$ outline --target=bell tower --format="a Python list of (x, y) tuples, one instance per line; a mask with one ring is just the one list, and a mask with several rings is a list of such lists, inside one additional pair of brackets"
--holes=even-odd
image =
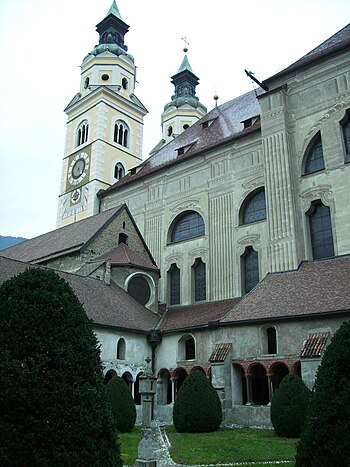
[(57, 220), (57, 228), (93, 215), (99, 212), (99, 200), (98, 193), (120, 180), (128, 171), (142, 162), (143, 118), (148, 111), (134, 94), (136, 69), (133, 58), (124, 42), (124, 37), (130, 28), (123, 20), (114, 0), (107, 15), (96, 27), (99, 37), (99, 43), (82, 59), (80, 89), (65, 109), (68, 116), (65, 149), (63, 161)]
[(199, 83), (199, 79), (193, 72), (188, 59), (187, 54), (188, 48), (184, 48), (185, 55), (179, 69), (176, 74), (171, 77), (171, 81), (175, 88), (171, 101), (165, 105), (161, 118), (162, 132), (162, 139), (158, 144), (151, 152), (151, 154), (156, 152), (162, 147), (189, 127), (207, 113), (206, 107), (200, 103), (196, 93), (196, 87)]

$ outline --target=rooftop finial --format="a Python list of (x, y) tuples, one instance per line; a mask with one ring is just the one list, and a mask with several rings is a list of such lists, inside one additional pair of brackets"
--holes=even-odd
[(183, 49), (184, 52), (187, 53), (189, 44), (187, 40), (187, 37), (186, 36), (182, 38), (180, 38), (184, 41), (185, 45)]
[(214, 94), (213, 98), (215, 102), (215, 107), (217, 107), (217, 102), (219, 98), (218, 93), (217, 95), (217, 91), (216, 88)]

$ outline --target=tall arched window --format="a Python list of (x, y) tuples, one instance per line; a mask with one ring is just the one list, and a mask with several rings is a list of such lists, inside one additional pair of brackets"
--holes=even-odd
[(192, 265), (193, 271), (194, 298), (195, 302), (202, 301), (206, 301), (206, 267), (204, 262), (199, 258), (197, 258), (193, 266)]
[(250, 246), (245, 249), (244, 255), (243, 253), (242, 258), (242, 263), (241, 261), (243, 272), (242, 270), (243, 286), (243, 292), (246, 293), (250, 292), (259, 282), (259, 274), (258, 253)]
[(121, 360), (125, 360), (126, 345), (125, 342), (124, 338), (120, 338), (118, 341), (117, 346), (117, 359)]
[(307, 213), (309, 221), (310, 238), (311, 242), (312, 252), (313, 259), (320, 259), (334, 256), (334, 249), (332, 229), (330, 212), (330, 208), (322, 204), (321, 200), (317, 200), (312, 203), (310, 208)]
[(114, 126), (114, 139), (113, 137), (114, 142), (119, 144), (125, 147), (128, 147), (129, 143), (129, 130), (127, 126), (124, 122), (120, 121), (117, 121)]
[(242, 204), (240, 215), (240, 224), (246, 224), (266, 219), (266, 207), (265, 192), (264, 188), (261, 188), (249, 194)]
[(312, 141), (305, 155), (304, 164), (304, 174), (308, 174), (312, 173), (317, 172), (325, 168), (324, 163), (322, 143), (320, 133), (318, 133)]
[(189, 211), (179, 216), (175, 221), (172, 227), (171, 232), (171, 243), (176, 242), (203, 235), (205, 234), (205, 228), (203, 219), (199, 213), (194, 211)]
[(114, 172), (114, 178), (119, 181), (120, 180), (125, 176), (125, 169), (123, 165), (119, 162), (115, 165)]
[(178, 344), (178, 357), (179, 361), (188, 360), (193, 360), (196, 358), (195, 341), (192, 335), (188, 334), (185, 334), (179, 339)]
[(76, 142), (76, 146), (78, 146), (86, 142), (87, 142), (88, 138), (89, 125), (87, 120), (83, 120), (79, 125), (77, 131)]
[(344, 119), (341, 123), (344, 146), (345, 152), (345, 162), (350, 162), (350, 110), (348, 110)]
[(170, 305), (175, 305), (180, 304), (180, 269), (175, 265), (177, 264), (172, 264), (170, 268), (168, 273), (169, 281), (169, 285)]

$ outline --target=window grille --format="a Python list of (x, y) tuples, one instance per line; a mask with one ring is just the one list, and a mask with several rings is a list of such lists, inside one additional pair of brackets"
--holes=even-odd
[(334, 256), (334, 249), (332, 229), (330, 213), (330, 208), (324, 205), (319, 201), (314, 202), (309, 213), (309, 219), (310, 235), (313, 259), (320, 259)]
[(206, 270), (205, 263), (200, 259), (198, 259), (193, 267), (194, 271), (194, 298), (196, 302), (199, 301), (205, 301), (206, 299)]
[(241, 217), (241, 223), (246, 224), (266, 219), (266, 206), (265, 193), (264, 189), (260, 189), (260, 190), (248, 196), (246, 200), (243, 204), (243, 209)]
[(251, 247), (247, 247), (245, 252), (243, 256), (244, 282), (244, 292), (247, 293), (251, 291), (259, 282), (259, 272), (258, 257), (258, 253)]
[(203, 219), (199, 213), (193, 211), (184, 214), (177, 221), (174, 226), (172, 230), (171, 238), (171, 242), (176, 242), (203, 235), (205, 234), (205, 228)]
[(305, 164), (304, 174), (308, 174), (316, 172), (325, 169), (324, 163), (322, 143), (320, 135), (319, 134), (312, 144), (307, 154)]
[(170, 284), (170, 303), (171, 305), (175, 305), (180, 304), (180, 269), (174, 264), (173, 264), (169, 272)]

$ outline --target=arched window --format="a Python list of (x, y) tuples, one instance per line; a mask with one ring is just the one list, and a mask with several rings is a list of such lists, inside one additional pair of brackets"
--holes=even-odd
[(194, 360), (196, 357), (195, 345), (195, 341), (192, 335), (189, 334), (185, 334), (179, 339), (178, 344), (178, 357), (179, 361), (190, 360)]
[(77, 131), (76, 142), (76, 146), (78, 146), (86, 142), (87, 142), (88, 138), (89, 125), (87, 120), (83, 120), (79, 125)]
[(248, 195), (244, 202), (242, 204), (240, 216), (240, 224), (248, 224), (254, 222), (260, 221), (266, 219), (266, 207), (265, 192), (264, 188), (260, 188), (260, 189)]
[(350, 110), (348, 110), (344, 119), (341, 123), (344, 146), (345, 152), (345, 162), (350, 162)]
[(309, 146), (306, 152), (304, 162), (304, 174), (308, 174), (312, 173), (317, 172), (325, 168), (324, 163), (322, 143), (320, 134), (318, 133)]
[(125, 360), (126, 346), (124, 338), (120, 338), (118, 341), (117, 346), (117, 359), (121, 360)]
[(119, 144), (125, 147), (128, 147), (129, 141), (129, 130), (127, 126), (124, 122), (120, 121), (117, 121), (114, 126), (114, 139), (113, 137), (114, 142)]
[(321, 200), (317, 200), (312, 203), (310, 208), (307, 213), (309, 221), (309, 227), (311, 244), (313, 260), (320, 259), (334, 256), (334, 249), (332, 229), (330, 212), (330, 208), (322, 204)]
[(135, 276), (128, 282), (128, 294), (132, 297), (138, 302), (142, 305), (146, 305), (150, 298), (151, 294), (151, 290), (148, 281), (144, 277), (140, 276)]
[(266, 328), (267, 349), (269, 355), (270, 354), (276, 354), (277, 352), (277, 345), (276, 328), (273, 326)]
[(172, 264), (170, 268), (168, 273), (169, 281), (169, 285), (170, 305), (176, 305), (180, 304), (180, 269), (175, 265), (177, 264)]
[(205, 228), (203, 219), (199, 213), (194, 211), (190, 211), (181, 215), (176, 219), (171, 231), (171, 243), (181, 241), (195, 237), (200, 236), (205, 234)]
[(246, 248), (241, 260), (242, 268), (243, 288), (243, 292), (246, 293), (250, 292), (259, 282), (259, 274), (258, 253), (250, 246)]
[(133, 381), (132, 374), (131, 376), (130, 372), (127, 371), (122, 374), (122, 378), (127, 385), (130, 391), (132, 391), (132, 387)]
[(192, 265), (193, 271), (194, 297), (194, 302), (202, 301), (206, 301), (206, 267), (204, 262), (199, 258), (197, 258), (193, 266)]
[(119, 162), (115, 165), (114, 172), (114, 178), (119, 181), (120, 180), (125, 176), (125, 169), (123, 165)]

